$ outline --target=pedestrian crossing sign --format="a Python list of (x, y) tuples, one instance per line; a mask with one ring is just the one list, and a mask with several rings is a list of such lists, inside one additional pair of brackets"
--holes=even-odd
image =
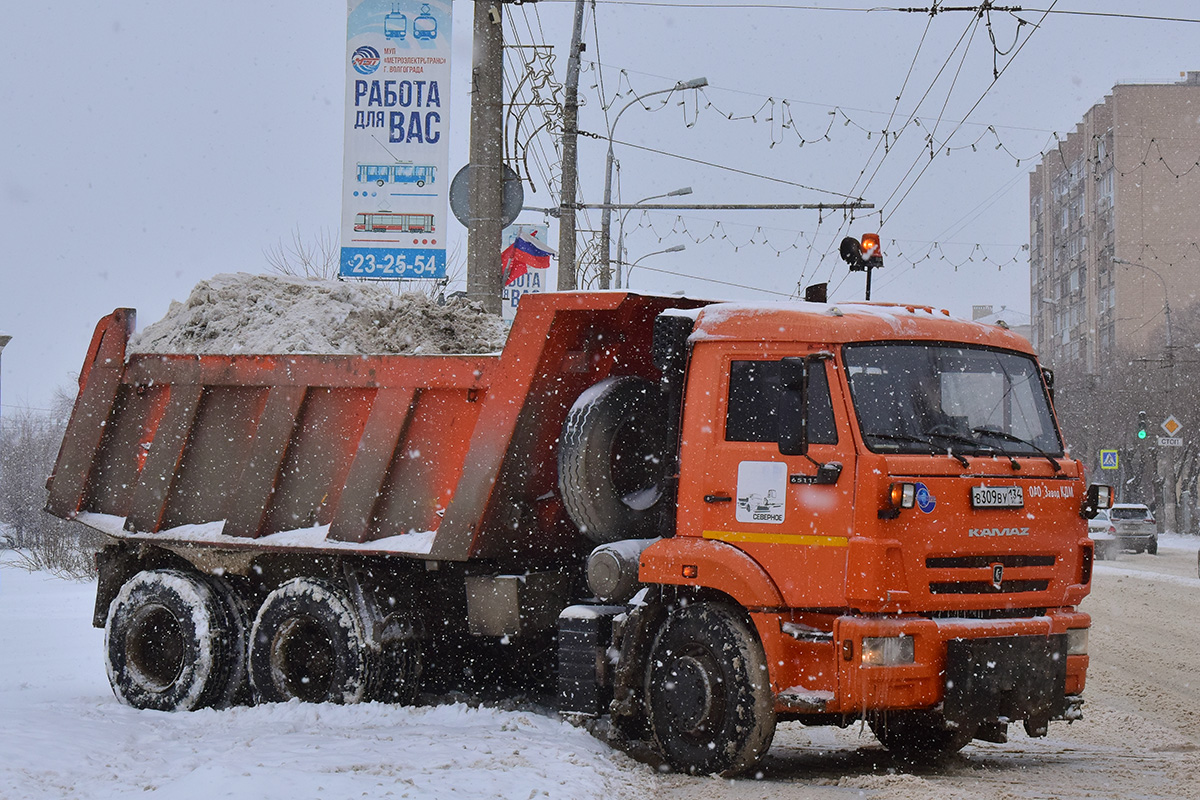
[(1100, 452), (1102, 469), (1117, 469), (1119, 464), (1118, 451), (1114, 449), (1109, 450), (1101, 450)]

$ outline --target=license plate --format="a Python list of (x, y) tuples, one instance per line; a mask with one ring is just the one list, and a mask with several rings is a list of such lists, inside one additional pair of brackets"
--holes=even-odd
[(1023, 489), (1019, 486), (996, 487), (992, 486), (973, 486), (971, 492), (972, 508), (1020, 508), (1024, 507)]

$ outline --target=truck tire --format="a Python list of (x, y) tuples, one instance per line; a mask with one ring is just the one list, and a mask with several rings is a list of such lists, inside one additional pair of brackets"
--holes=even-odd
[(225, 686), (215, 704), (219, 708), (251, 704), (253, 697), (248, 672), (248, 647), (252, 619), (248, 605), (242, 594), (229, 579), (223, 576), (208, 575), (204, 578), (214, 593), (225, 616), (225, 629), (230, 665)]
[(110, 605), (105, 627), (106, 669), (115, 694), (120, 701), (137, 708), (167, 711), (197, 709), (218, 704), (225, 698), (237, 659), (236, 648), (229, 635), (227, 610), (206, 578), (175, 570), (140, 571), (124, 584)]
[(346, 592), (330, 581), (302, 577), (287, 581), (267, 596), (255, 619), (250, 637), (249, 672), (256, 699), (261, 702), (285, 702), (294, 698), (307, 702), (357, 703), (366, 697), (374, 661), (358, 611)]
[(675, 611), (661, 630), (652, 649), (646, 687), (647, 704), (654, 743), (666, 760), (681, 772), (733, 776), (752, 767), (768, 750), (774, 733), (776, 721), (765, 656), (760, 642), (740, 613), (727, 606), (713, 603), (696, 603)]
[(420, 632), (423, 628), (418, 617), (402, 612), (396, 612), (388, 616), (381, 633), (380, 650), (377, 657), (373, 683), (369, 691), (369, 699), (391, 704), (410, 705), (415, 702), (419, 694), (426, 656), (425, 643)]
[(656, 535), (658, 512), (656, 506), (664, 487), (665, 469), (663, 432), (666, 414), (658, 389), (652, 382), (636, 376), (623, 376), (605, 379), (586, 390), (574, 403), (567, 416), (559, 447), (559, 488), (568, 516), (588, 539), (597, 544)]
[(973, 739), (978, 725), (952, 725), (937, 711), (896, 711), (871, 721), (870, 726), (877, 739), (890, 751), (905, 761), (920, 762), (935, 760), (959, 751)]

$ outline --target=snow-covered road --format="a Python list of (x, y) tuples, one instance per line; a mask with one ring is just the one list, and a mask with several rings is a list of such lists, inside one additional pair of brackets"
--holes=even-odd
[(373, 704), (346, 707), (291, 704), (188, 713), (141, 712), (116, 703), (103, 673), (102, 632), (90, 627), (94, 587), (0, 566), (0, 798), (7, 800), (75, 798), (319, 798), (601, 798), (823, 800), (915, 800), (1061, 798), (1200, 798), (1200, 580), (1196, 576), (1196, 538), (1164, 537), (1157, 556), (1127, 554), (1097, 566), (1093, 593), (1082, 607), (1094, 616), (1084, 721), (1074, 724), (1054, 723), (1045, 739), (1029, 739), (1014, 725), (1009, 744), (974, 743), (940, 765), (913, 769), (892, 757), (860, 725), (844, 730), (781, 725), (759, 778), (734, 781), (658, 773), (555, 718), (526, 711), (503, 711), (454, 705), (409, 709)]

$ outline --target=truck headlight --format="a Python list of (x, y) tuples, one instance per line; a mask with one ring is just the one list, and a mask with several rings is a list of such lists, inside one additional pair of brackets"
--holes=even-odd
[(1089, 628), (1067, 629), (1067, 655), (1087, 655), (1088, 651), (1088, 646)]
[(865, 666), (888, 666), (906, 664), (911, 664), (915, 662), (915, 650), (913, 637), (902, 635), (894, 637), (864, 637), (862, 641), (861, 664)]

